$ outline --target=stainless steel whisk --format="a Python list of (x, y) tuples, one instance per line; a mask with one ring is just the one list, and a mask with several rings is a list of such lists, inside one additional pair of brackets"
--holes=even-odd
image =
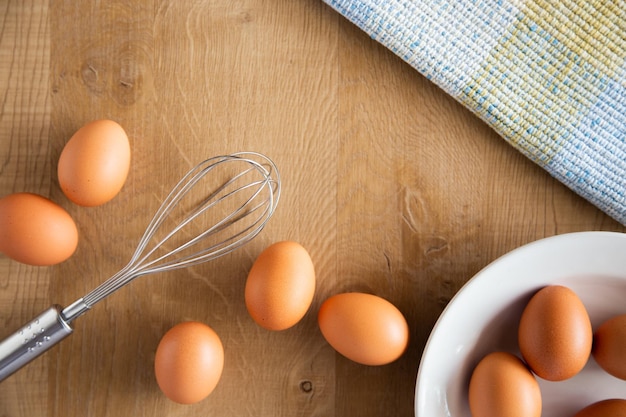
[[(251, 152), (243, 152), (230, 155), (213, 157), (202, 162), (188, 172), (173, 189), (160, 206), (146, 230), (128, 264), (92, 291), (65, 308), (53, 305), (13, 334), (0, 343), (0, 382), (68, 336), (73, 332), (71, 322), (89, 310), (92, 306), (139, 276), (187, 267), (214, 259), (229, 253), (253, 239), (264, 227), (274, 212), (280, 197), (281, 185), (279, 173), (274, 163), (264, 155)], [(211, 187), (196, 193), (190, 193), (207, 186)]]

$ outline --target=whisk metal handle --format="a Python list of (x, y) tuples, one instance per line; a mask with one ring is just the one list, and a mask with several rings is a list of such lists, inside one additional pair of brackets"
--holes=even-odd
[(48, 350), (66, 337), (72, 334), (73, 330), (68, 321), (64, 319), (61, 313), (62, 309), (57, 305), (53, 305), (25, 325), (0, 343), (0, 381), (2, 381), (21, 368)]

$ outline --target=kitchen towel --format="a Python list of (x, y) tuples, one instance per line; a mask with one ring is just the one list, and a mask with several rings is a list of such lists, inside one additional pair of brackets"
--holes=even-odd
[(626, 225), (626, 2), (618, 0), (599, 1), (587, 0), (486, 0), (323, 0), (484, 120), (512, 145), (567, 186), (621, 223)]

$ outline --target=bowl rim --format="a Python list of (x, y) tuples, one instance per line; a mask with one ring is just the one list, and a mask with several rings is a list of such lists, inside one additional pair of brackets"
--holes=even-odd
[[(416, 417), (439, 417), (437, 416), (426, 416), (420, 415), (420, 407), (423, 400), (420, 396), (424, 390), (425, 381), (424, 370), (433, 350), (433, 346), (437, 343), (443, 328), (448, 320), (458, 307), (459, 301), (470, 296), (484, 285), (484, 281), (489, 281), (493, 271), (509, 264), (522, 261), (528, 256), (542, 249), (560, 252), (573, 248), (579, 248), (592, 247), (600, 242), (604, 245), (613, 245), (622, 248), (626, 248), (626, 234), (621, 232), (603, 231), (585, 231), (559, 234), (535, 240), (520, 246), (498, 257), (481, 269), (464, 283), (444, 308), (435, 323), (430, 333), (421, 356), (415, 383), (414, 412)], [(597, 262), (591, 262), (590, 269), (591, 273), (602, 270), (601, 260)], [(539, 278), (536, 283), (537, 288), (550, 282), (541, 283)], [(550, 270), (559, 266), (551, 265), (545, 275), (549, 274)], [(625, 257), (624, 263), (626, 266), (626, 255)], [(626, 280), (626, 268), (624, 272)], [(450, 416), (449, 411), (446, 415)]]

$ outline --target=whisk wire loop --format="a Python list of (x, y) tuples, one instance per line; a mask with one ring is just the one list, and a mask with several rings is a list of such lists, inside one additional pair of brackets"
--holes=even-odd
[[(127, 265), (83, 298), (82, 302), (88, 308), (139, 276), (192, 266), (228, 254), (252, 239), (262, 230), (276, 208), (280, 195), (280, 178), (275, 165), (270, 159), (260, 154), (247, 152), (207, 159), (190, 170), (178, 183), (167, 196), (153, 217), (140, 240), (135, 251)], [(240, 164), (244, 163), (245, 169), (241, 169), (193, 204), (192, 208), (179, 219), (173, 214), (179, 211), (185, 212), (186, 208), (181, 206), (181, 201), (190, 195), (191, 191), (202, 186), (201, 181), (216, 169), (225, 167), (228, 162)], [(212, 219), (219, 210), (225, 210), (210, 226), (205, 227), (194, 236), (179, 243), (173, 242), (174, 238), (180, 238), (183, 230), (205, 218)], [(176, 226), (159, 238), (154, 238), (162, 228), (165, 222), (172, 219), (177, 222)], [(174, 248), (161, 254), (168, 243), (173, 243)], [(208, 240), (209, 244), (200, 245)]]

